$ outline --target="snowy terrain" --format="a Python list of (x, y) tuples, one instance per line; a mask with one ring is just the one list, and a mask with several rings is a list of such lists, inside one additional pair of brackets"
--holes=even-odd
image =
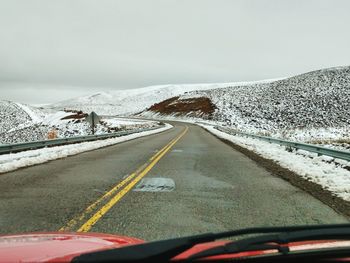
[[(90, 126), (85, 120), (83, 113), (77, 115), (77, 113), (42, 109), (27, 105), (6, 101), (0, 101), (0, 144), (5, 144), (44, 140), (49, 138), (49, 134), (55, 133), (53, 138), (64, 138), (68, 137), (88, 135), (92, 133)], [(106, 133), (121, 130), (127, 130), (141, 128), (147, 128), (157, 126), (156, 122), (149, 121), (131, 120), (124, 119), (113, 117), (103, 117), (101, 124), (97, 124), (96, 130), (96, 134)]]
[(288, 169), (298, 174), (304, 178), (320, 185), (334, 194), (347, 201), (350, 201), (350, 171), (343, 168), (345, 166), (349, 167), (350, 164), (343, 161), (338, 164), (334, 162), (330, 163), (324, 162), (324, 156), (319, 156), (308, 153), (309, 157), (305, 157), (303, 153), (299, 151), (297, 152), (290, 152), (286, 151), (285, 147), (255, 139), (232, 135), (219, 131), (212, 126), (206, 125), (201, 125), (214, 134), (222, 138), (230, 141), (243, 147), (255, 152), (264, 157), (273, 160), (283, 167)]
[(19, 128), (24, 127), (28, 125), (32, 125), (33, 123), (32, 119), (17, 103), (13, 103), (8, 101), (0, 101), (0, 134), (6, 133)]
[(0, 143), (9, 143), (22, 141), (26, 141), (27, 139), (34, 140), (39, 140), (43, 138), (47, 133), (47, 128), (38, 125), (38, 121), (44, 116), (41, 112), (35, 109), (25, 105), (8, 101), (0, 101)]
[(3, 173), (15, 170), (19, 168), (30, 166), (47, 162), (51, 160), (62, 158), (84, 152), (112, 145), (133, 139), (149, 135), (158, 133), (169, 129), (172, 127), (170, 124), (166, 124), (165, 126), (158, 129), (138, 133), (134, 133), (129, 135), (113, 138), (108, 139), (74, 144), (59, 146), (27, 151), (16, 153), (10, 154), (0, 155), (0, 173)]
[[(254, 82), (245, 82), (213, 84), (164, 85), (128, 90), (122, 90), (111, 92), (102, 92), (88, 96), (76, 98), (45, 106), (39, 109), (25, 105), (8, 102), (0, 101), (0, 112), (3, 117), (0, 128), (0, 143), (6, 143), (41, 139), (45, 138), (50, 130), (55, 129), (60, 137), (74, 136), (89, 134), (89, 126), (85, 123), (78, 120), (60, 120), (68, 114), (64, 111), (81, 110), (88, 113), (94, 111), (101, 115), (110, 115), (128, 116), (137, 114), (148, 117), (160, 117), (159, 113), (145, 111), (150, 107), (167, 99), (177, 96), (184, 101), (193, 98), (205, 97), (210, 99), (216, 108), (211, 119), (215, 122), (241, 131), (282, 138), (290, 140), (318, 143), (332, 147), (343, 149), (349, 147), (350, 135), (350, 67), (340, 67), (314, 71), (293, 77), (287, 78)], [(99, 126), (97, 132), (101, 133), (117, 129), (119, 124), (113, 128), (108, 121), (103, 125)], [(183, 116), (194, 116), (189, 112)], [(11, 118), (15, 115), (15, 119)]]
[[(65, 137), (90, 134), (90, 128), (83, 118), (72, 118), (80, 111), (87, 113), (94, 111), (103, 116), (102, 122), (97, 128), (97, 133), (103, 133), (145, 127), (157, 126), (156, 122), (131, 119), (119, 117), (133, 115), (150, 118), (184, 120), (225, 126), (245, 132), (304, 142), (316, 143), (329, 147), (344, 150), (350, 150), (350, 67), (339, 67), (315, 71), (288, 78), (255, 82), (212, 84), (172, 85), (153, 86), (139, 89), (113, 92), (101, 92), (93, 95), (77, 98), (38, 108), (27, 105), (0, 100), (0, 144), (47, 139), (48, 133), (54, 129), (58, 137)], [(350, 167), (349, 163), (339, 162), (325, 162), (325, 157), (318, 157), (301, 151), (287, 152), (283, 146), (269, 144), (259, 140), (226, 134), (206, 125), (207, 129), (219, 136), (275, 161), (282, 166), (322, 186), (345, 200), (350, 201), (350, 172), (343, 167)], [(116, 138), (97, 142), (83, 143), (76, 149), (75, 145), (62, 146), (50, 148), (11, 155), (0, 156), (0, 167), (2, 172), (58, 158), (120, 142)], [(189, 99), (208, 98), (216, 108), (210, 116), (205, 115), (205, 120), (198, 117), (204, 115), (199, 112), (196, 116), (193, 112), (182, 112), (180, 117), (178, 114), (156, 112), (147, 110), (153, 106), (175, 97), (180, 97), (171, 103), (188, 103)]]
[(166, 99), (196, 90), (206, 90), (224, 88), (228, 86), (246, 85), (250, 85), (254, 83), (264, 83), (274, 81), (272, 80), (264, 80), (260, 81), (212, 84), (194, 84), (172, 85), (165, 85), (151, 86), (137, 89), (121, 90), (110, 92), (102, 92), (87, 96), (75, 98), (50, 105), (48, 108), (59, 110), (68, 109), (81, 110), (85, 112), (89, 112), (94, 111), (102, 115), (118, 115), (127, 116), (141, 112), (153, 105)]
[[(205, 90), (196, 90), (180, 96), (179, 100), (200, 97), (208, 97), (217, 108), (211, 119), (215, 121), (241, 131), (288, 139), (315, 143), (324, 140), (339, 140), (350, 139), (350, 67), (338, 67), (314, 71), (293, 77), (265, 83), (229, 86), (225, 88)], [(152, 116), (153, 112), (143, 112), (142, 116)], [(159, 112), (155, 115), (159, 118)]]

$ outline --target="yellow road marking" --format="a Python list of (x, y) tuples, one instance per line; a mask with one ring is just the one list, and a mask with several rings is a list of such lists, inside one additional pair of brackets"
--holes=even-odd
[[(84, 219), (87, 215), (93, 211), (93, 209), (108, 197), (109, 197), (122, 187), (139, 173), (147, 164), (148, 163), (145, 163), (134, 172), (127, 177), (121, 182), (116, 185), (109, 191), (93, 203), (86, 208), (80, 215), (76, 216), (72, 219), (64, 226), (59, 229), (59, 231), (67, 231), (71, 230), (74, 226)], [(160, 153), (170, 145), (173, 140), (172, 140), (159, 151), (151, 158), (153, 158), (157, 157)]]
[(75, 217), (67, 223), (67, 225), (59, 229), (59, 231), (67, 231), (71, 229), (73, 227), (80, 221), (81, 221), (85, 218), (87, 214), (91, 213), (96, 206), (119, 189), (132, 179), (134, 176), (135, 178), (136, 173), (133, 173), (127, 177), (121, 182), (115, 186), (108, 192), (86, 208), (84, 212), (78, 216)]
[[(59, 231), (67, 231), (71, 230), (74, 226), (84, 219), (88, 214), (92, 212), (95, 207), (108, 197), (112, 195), (138, 174), (147, 164), (147, 162), (140, 167), (133, 173), (127, 177), (121, 182), (119, 183), (115, 186), (109, 191), (93, 203), (86, 208), (81, 214), (75, 217), (71, 220), (64, 226), (59, 229)], [(159, 154), (169, 146), (174, 140), (172, 140), (166, 145), (151, 158), (152, 159), (156, 158)]]
[[(89, 214), (103, 201), (107, 198), (111, 196), (130, 181), (144, 169), (148, 163), (145, 163), (134, 172), (127, 177), (121, 182), (116, 185), (109, 191), (93, 203), (86, 208), (82, 213), (72, 219), (64, 226), (59, 229), (59, 231), (68, 231), (72, 230), (72, 228), (80, 222)], [(152, 161), (163, 153), (163, 151), (167, 150), (170, 145), (173, 145), (173, 143), (177, 138), (179, 138), (177, 137), (164, 146), (163, 148), (150, 158), (150, 161)], [(186, 127), (185, 131), (187, 131), (188, 127)], [(182, 133), (179, 137), (182, 137)]]
[(121, 198), (125, 195), (144, 177), (156, 164), (176, 143), (179, 140), (184, 136), (188, 129), (186, 125), (186, 129), (164, 150), (140, 173), (137, 177), (124, 188), (119, 192), (107, 203), (98, 211), (86, 222), (79, 228), (77, 232), (88, 232), (92, 227), (92, 226), (96, 224), (98, 220), (112, 208)]
[(175, 138), (172, 140), (164, 147), (149, 159), (149, 161), (151, 161), (155, 159), (159, 154), (171, 144), (173, 144), (171, 143), (177, 139)]

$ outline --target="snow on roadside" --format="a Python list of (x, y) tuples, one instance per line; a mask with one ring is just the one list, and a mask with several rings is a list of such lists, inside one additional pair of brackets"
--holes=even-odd
[(165, 127), (154, 130), (131, 134), (125, 136), (102, 140), (59, 146), (27, 151), (17, 153), (2, 155), (0, 155), (0, 173), (3, 173), (15, 170), (19, 168), (30, 166), (47, 162), (53, 160), (69, 156), (78, 154), (84, 152), (116, 144), (127, 141), (133, 139), (165, 131), (173, 127), (173, 126), (169, 124), (165, 124)]
[(140, 120), (134, 119), (122, 118), (118, 117), (114, 117), (112, 118), (103, 118), (102, 121), (106, 122), (107, 125), (110, 126), (118, 127), (122, 125), (135, 125), (135, 123), (140, 124), (140, 123), (151, 122), (147, 120), (138, 119)]
[(286, 151), (284, 146), (273, 144), (256, 139), (243, 137), (236, 135), (232, 135), (219, 131), (212, 126), (199, 124), (206, 129), (221, 138), (225, 139), (254, 152), (266, 158), (273, 160), (283, 167), (288, 169), (296, 173), (305, 179), (311, 181), (320, 185), (334, 194), (347, 201), (350, 201), (350, 171), (343, 168), (339, 164), (331, 163), (325, 163), (323, 156), (311, 158), (306, 157), (300, 154)]

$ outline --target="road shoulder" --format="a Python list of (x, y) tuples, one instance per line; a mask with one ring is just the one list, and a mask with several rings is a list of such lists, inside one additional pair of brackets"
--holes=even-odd
[(306, 180), (296, 173), (286, 168), (282, 167), (271, 159), (267, 159), (260, 155), (243, 147), (232, 142), (217, 135), (212, 133), (203, 127), (201, 126), (204, 130), (216, 137), (220, 140), (246, 156), (275, 176), (283, 179), (291, 184), (308, 193), (322, 202), (333, 209), (337, 212), (345, 216), (350, 219), (350, 202), (346, 201), (339, 197), (334, 195), (333, 193), (326, 189), (322, 188), (322, 186), (311, 181)]

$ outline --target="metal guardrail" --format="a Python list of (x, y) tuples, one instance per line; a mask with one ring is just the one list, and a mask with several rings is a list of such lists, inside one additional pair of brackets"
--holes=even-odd
[(320, 146), (309, 144), (290, 141), (278, 139), (273, 138), (264, 136), (250, 134), (236, 131), (227, 128), (223, 128), (218, 126), (214, 126), (214, 128), (220, 131), (231, 134), (235, 135), (237, 134), (252, 138), (254, 138), (273, 143), (297, 149), (299, 149), (311, 152), (316, 153), (319, 155), (323, 155), (328, 156), (339, 159), (350, 161), (350, 152), (332, 149), (327, 148)]
[(111, 138), (123, 136), (136, 133), (153, 130), (160, 128), (158, 127), (152, 127), (154, 128), (135, 129), (137, 130), (123, 131), (105, 134), (95, 135), (82, 136), (67, 138), (56, 139), (22, 143), (10, 144), (0, 145), (0, 154), (4, 154), (23, 151), (36, 149), (43, 148), (51, 146), (56, 146), (83, 142), (92, 141)]

